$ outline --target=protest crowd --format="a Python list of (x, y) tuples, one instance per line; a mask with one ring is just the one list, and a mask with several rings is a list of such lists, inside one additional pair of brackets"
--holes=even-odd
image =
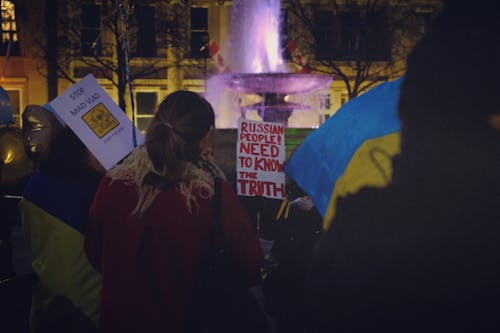
[[(2, 216), (0, 252), (0, 332), (187, 332), (191, 333), (214, 332), (314, 333), (319, 332), (499, 332), (500, 326), (500, 109), (497, 102), (500, 53), (498, 5), (485, 1), (473, 7), (452, 0), (434, 20), (432, 28), (409, 54), (397, 104), (401, 139), (400, 152), (392, 158), (393, 176), (384, 188), (366, 187), (337, 201), (332, 221), (325, 221), (309, 195), (288, 175), (280, 188), (255, 180), (255, 173), (243, 168), (253, 155), (273, 159), (282, 155), (269, 147), (284, 140), (284, 129), (270, 124), (243, 123), (241, 164), (245, 196), (240, 196), (236, 184), (230, 182), (214, 158), (211, 137), (215, 128), (215, 113), (209, 102), (198, 93), (182, 90), (171, 93), (159, 104), (141, 142), (114, 166), (104, 165), (69, 126), (63, 126), (51, 110), (34, 104), (24, 111), (25, 123), (21, 136), (33, 173), (18, 178), (19, 201), (14, 208), (6, 195), (11, 188), (2, 179)], [(16, 219), (21, 223), (23, 240), (31, 255), (31, 271), (18, 274), (14, 271), (9, 231)], [(269, 162), (266, 171), (284, 172)], [(464, 78), (476, 84), (465, 86)], [(264, 141), (259, 148), (251, 142)]]

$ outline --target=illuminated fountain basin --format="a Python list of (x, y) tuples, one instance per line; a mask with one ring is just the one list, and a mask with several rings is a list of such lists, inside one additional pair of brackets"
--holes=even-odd
[(279, 0), (246, 1), (242, 0), (234, 0), (229, 40), (224, 46), (225, 53), (228, 57), (226, 62), (231, 73), (212, 76), (207, 82), (207, 88), (205, 96), (211, 103), (216, 111), (216, 128), (236, 128), (238, 119), (242, 117), (253, 120), (260, 120), (285, 123), (287, 127), (302, 128), (314, 128), (320, 126), (322, 119), (317, 92), (323, 89), (328, 89), (332, 80), (330, 76), (317, 74), (302, 74), (289, 72), (281, 56), (280, 27), (280, 15), (281, 5)]
[(209, 80), (206, 98), (213, 104), (217, 114), (216, 128), (235, 128), (240, 117), (253, 120), (259, 120), (284, 123), (287, 127), (300, 128), (317, 128), (323, 121), (319, 98), (317, 93), (323, 89), (328, 89), (332, 80), (328, 75), (275, 72), (266, 73), (241, 73), (216, 75)]
[(321, 120), (319, 113), (314, 114), (310, 104), (291, 102), (288, 97), (293, 94), (304, 94), (318, 90), (330, 84), (331, 78), (326, 75), (287, 73), (253, 73), (243, 74), (228, 75), (223, 76), (222, 80), (229, 89), (240, 94), (256, 94), (261, 97), (260, 101), (252, 104), (240, 106), (240, 112), (246, 119), (248, 111), (256, 110), (259, 118), (264, 121), (283, 123), (288, 126), (288, 121), (295, 110), (303, 110), (314, 117), (312, 122), (308, 123), (304, 122), (299, 123), (300, 127), (316, 127)]
[(291, 94), (306, 93), (317, 90), (331, 83), (331, 77), (327, 75), (288, 73), (282, 73), (276, 72), (274, 73), (243, 73), (220, 75), (223, 81), (229, 89), (236, 92), (249, 94), (256, 93), (266, 93)]

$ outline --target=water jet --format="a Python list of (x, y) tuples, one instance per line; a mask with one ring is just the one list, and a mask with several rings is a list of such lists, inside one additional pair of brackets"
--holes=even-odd
[[(280, 21), (281, 5), (279, 0), (251, 1), (235, 0), (231, 20), (230, 38), (225, 48), (229, 56), (227, 61), (231, 72), (212, 76), (207, 83), (206, 97), (215, 107), (217, 114), (216, 128), (236, 128), (238, 118), (242, 117), (259, 120), (284, 123), (287, 127), (302, 128), (315, 128), (321, 125), (322, 119), (317, 101), (310, 95), (324, 88), (328, 88), (332, 80), (331, 76), (322, 74), (302, 73), (289, 72), (282, 57), (280, 29)], [(304, 114), (296, 115), (299, 111)]]

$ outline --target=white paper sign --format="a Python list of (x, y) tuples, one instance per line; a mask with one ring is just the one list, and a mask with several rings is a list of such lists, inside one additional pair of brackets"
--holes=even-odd
[(237, 174), (237, 191), (239, 195), (250, 196), (264, 196), (264, 197), (281, 199), (285, 197), (285, 175), (283, 171), (283, 165), (286, 156), (285, 151), (285, 128), (283, 124), (269, 122), (255, 121), (240, 119), (238, 125), (237, 156), (236, 166)]
[(133, 136), (133, 131), (135, 131), (137, 146), (144, 142), (144, 138), (141, 132), (135, 128), (130, 120), (99, 84), (93, 75), (89, 74), (77, 83), (73, 85), (56, 98), (49, 102), (45, 107), (57, 115), (66, 125), (70, 127), (104, 167), (109, 170), (134, 149)]

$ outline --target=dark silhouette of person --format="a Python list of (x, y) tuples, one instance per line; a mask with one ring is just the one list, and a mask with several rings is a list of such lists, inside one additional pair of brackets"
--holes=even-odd
[(22, 131), (16, 124), (0, 124), (0, 212), (2, 212), (2, 217), (0, 220), (0, 281), (12, 277), (16, 275), (13, 257), (13, 248), (15, 248), (15, 242), (12, 238), (12, 229), (20, 224), (19, 214), (17, 208), (18, 198), (22, 195), (23, 189), (33, 172), (33, 165), (24, 148)]
[(287, 196), (283, 201), (271, 200), (267, 206), (273, 210), (262, 210), (261, 223), (261, 237), (272, 242), (272, 246), (264, 266), (263, 290), (265, 309), (275, 320), (276, 333), (305, 333), (306, 319), (304, 305), (304, 284), (308, 266), (311, 260), (314, 247), (322, 232), (322, 217), (313, 205), (312, 201), (306, 194), (292, 179), (288, 178), (287, 183)]
[(402, 332), (498, 332), (500, 328), (500, 154), (499, 106), (498, 102), (500, 46), (498, 3), (482, 1), (464, 4), (460, 1), (451, 1), (435, 19), (432, 29), (413, 49), (407, 60), (407, 68), (401, 88), (398, 107), (401, 124), (401, 153), (393, 159), (393, 179), (386, 189), (367, 188), (338, 202), (336, 217), (316, 248), (307, 282), (310, 332), (365, 332), (369, 331)]
[[(30, 328), (32, 332), (61, 331), (73, 331), (69, 325), (73, 322), (74, 314), (79, 313), (78, 318), (86, 318), (86, 326), (96, 329), (100, 313), (99, 308), (101, 284), (101, 276), (93, 269), (84, 252), (84, 239), (88, 221), (89, 207), (105, 170), (79, 138), (68, 126), (58, 132), (48, 144), (46, 153), (24, 189), (23, 196), (19, 203), (19, 209), (24, 239), (31, 252), (31, 263), (38, 280), (32, 287), (32, 296), (30, 320)], [(73, 327), (83, 325), (83, 322), (75, 322)]]

